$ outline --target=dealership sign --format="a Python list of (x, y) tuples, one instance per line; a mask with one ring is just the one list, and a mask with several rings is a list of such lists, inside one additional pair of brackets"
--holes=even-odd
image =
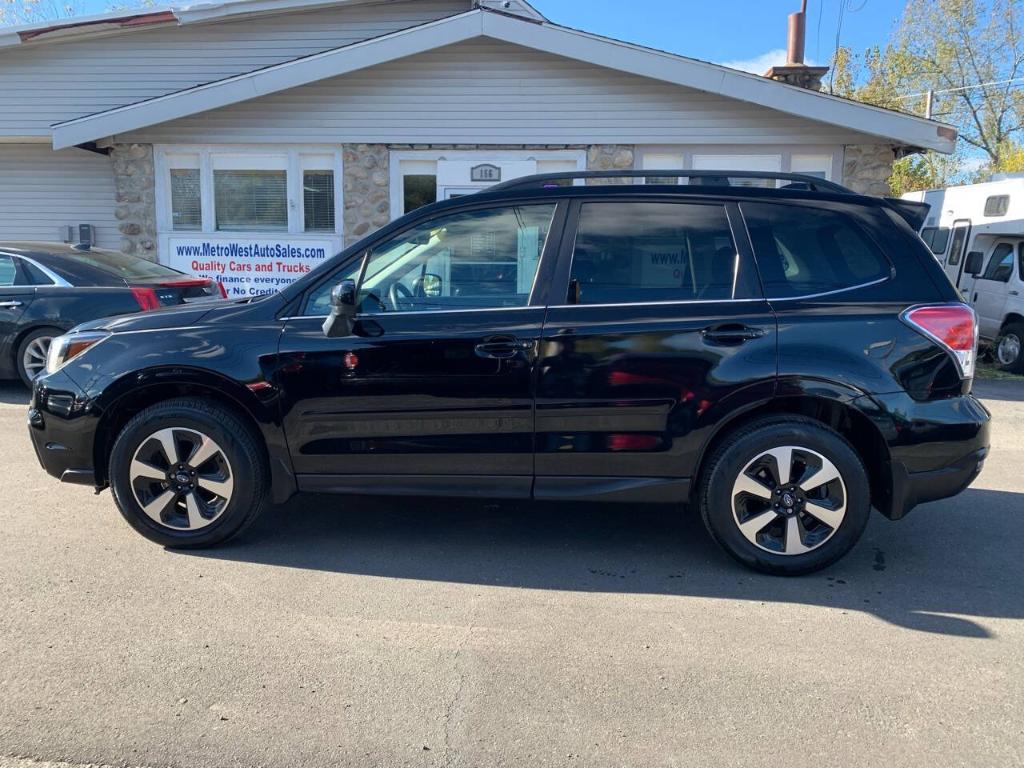
[(302, 277), (339, 250), (330, 239), (280, 239), (263, 237), (243, 238), (217, 236), (207, 237), (190, 237), (172, 236), (168, 239), (163, 261), (170, 267), (192, 274), (217, 280), (223, 284), (230, 298), (252, 296), (276, 292)]

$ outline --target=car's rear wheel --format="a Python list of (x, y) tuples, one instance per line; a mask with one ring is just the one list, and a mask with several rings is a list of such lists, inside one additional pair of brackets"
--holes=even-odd
[(1010, 323), (1001, 332), (994, 346), (994, 354), (999, 368), (1006, 371), (1020, 374), (1024, 372), (1024, 323)]
[(817, 422), (797, 417), (774, 417), (754, 423), (725, 441), (715, 452), (702, 479), (700, 498), (702, 517), (712, 537), (735, 559), (757, 570), (778, 575), (797, 575), (825, 568), (846, 554), (860, 538), (870, 514), (869, 479), (859, 455), (842, 436)]
[(220, 544), (241, 531), (258, 517), (266, 501), (268, 482), (266, 462), (255, 430), (231, 409), (202, 399), (182, 398), (163, 402), (141, 411), (124, 428), (116, 439), (110, 458), (110, 482), (116, 504), (127, 521), (141, 534), (163, 546), (189, 548)]
[(49, 347), (53, 339), (63, 333), (59, 328), (38, 328), (26, 334), (19, 344), (16, 353), (16, 365), (18, 374), (25, 386), (31, 387), (35, 377), (42, 373), (45, 368)]

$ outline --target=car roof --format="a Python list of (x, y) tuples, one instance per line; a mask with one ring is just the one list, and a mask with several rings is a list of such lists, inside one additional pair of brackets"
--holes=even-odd
[[(70, 244), (32, 241), (19, 241), (17, 242), (0, 242), (0, 253), (25, 257), (34, 261), (76, 286), (125, 286), (124, 280), (108, 271), (103, 270), (75, 258), (88, 251), (80, 246)], [(110, 252), (104, 249), (91, 249), (102, 253)]]

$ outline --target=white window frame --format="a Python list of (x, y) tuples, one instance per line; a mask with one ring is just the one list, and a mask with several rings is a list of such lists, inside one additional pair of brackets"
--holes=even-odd
[[(287, 235), (291, 238), (341, 237), (343, 233), (343, 159), (341, 146), (310, 145), (306, 146), (244, 145), (159, 145), (154, 147), (155, 199), (158, 233), (164, 235), (202, 235), (249, 237)], [(213, 172), (215, 166), (220, 169), (229, 168), (248, 170), (273, 169), (287, 171), (288, 226), (286, 231), (272, 230), (217, 230), (216, 225)], [(192, 155), (199, 157), (201, 215), (202, 227), (198, 230), (175, 230), (173, 226), (170, 193), (170, 171), (174, 164), (175, 158)], [(332, 170), (334, 174), (335, 231), (304, 231), (303, 170)], [(330, 167), (313, 167), (308, 163), (316, 158), (314, 165), (322, 165), (325, 158), (330, 158)]]
[(798, 166), (809, 160), (821, 161), (820, 169), (826, 173), (825, 180), (842, 182), (843, 146), (813, 145), (803, 146), (781, 145), (721, 145), (709, 144), (705, 145), (641, 145), (637, 147), (638, 167), (642, 169), (660, 170), (647, 162), (645, 158), (664, 158), (671, 157), (676, 161), (668, 170), (674, 170), (677, 162), (681, 165), (680, 170), (693, 170), (695, 156), (714, 156), (720, 158), (778, 156), (780, 160), (778, 171), (783, 173), (798, 172), (793, 170), (794, 160)]

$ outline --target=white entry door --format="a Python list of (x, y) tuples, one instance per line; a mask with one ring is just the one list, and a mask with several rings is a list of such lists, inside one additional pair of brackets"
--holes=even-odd
[(477, 193), (497, 184), (536, 174), (569, 172), (586, 169), (586, 152), (582, 150), (538, 150), (534, 151), (504, 150), (417, 150), (392, 152), (390, 157), (391, 191), (391, 215), (393, 219), (431, 202), (456, 198)]

